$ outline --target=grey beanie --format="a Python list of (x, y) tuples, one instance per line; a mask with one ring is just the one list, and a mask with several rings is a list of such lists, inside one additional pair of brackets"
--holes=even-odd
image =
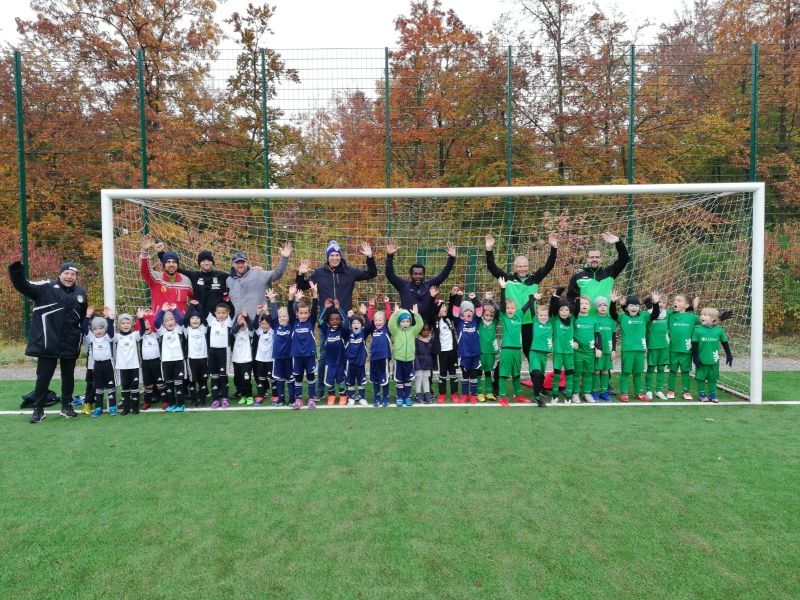
[(601, 305), (609, 306), (609, 301), (606, 297), (602, 296), (599, 296), (594, 299), (594, 304), (596, 308), (600, 306)]
[(107, 324), (106, 320), (102, 317), (96, 316), (91, 319), (90, 325), (92, 330), (100, 327), (107, 328)]
[(120, 323), (124, 321), (128, 321), (132, 323), (134, 319), (133, 319), (132, 315), (131, 315), (127, 313), (123, 313), (118, 316), (118, 322)]
[(466, 311), (471, 311), (474, 315), (475, 311), (475, 307), (474, 305), (471, 301), (467, 300), (464, 300), (460, 305), (460, 312), (462, 313)]

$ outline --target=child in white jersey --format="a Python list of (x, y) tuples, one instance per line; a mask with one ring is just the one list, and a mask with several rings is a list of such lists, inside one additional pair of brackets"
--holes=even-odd
[(270, 395), (270, 384), (272, 373), (274, 354), (274, 341), (275, 333), (271, 326), (270, 312), (266, 304), (262, 304), (257, 307), (258, 318), (253, 325), (253, 371), (256, 382), (257, 393), (255, 400), (255, 405), (260, 406), (266, 397)]
[(208, 393), (208, 345), (207, 326), (202, 323), (202, 317), (199, 311), (199, 301), (191, 300), (185, 317), (187, 324), (184, 331), (188, 362), (188, 394), (193, 406), (197, 407), (204, 404)]
[(113, 324), (115, 316), (114, 311), (104, 306), (104, 317), (95, 316), (91, 320), (84, 318), (82, 324), (83, 331), (88, 340), (88, 345), (94, 362), (93, 367), (93, 378), (95, 389), (95, 406), (92, 412), (92, 417), (98, 417), (103, 414), (104, 394), (108, 395), (108, 411), (110, 415), (117, 415), (116, 398), (116, 384), (112, 344), (114, 336)]
[(252, 406), (254, 402), (252, 395), (252, 339), (253, 333), (250, 320), (247, 311), (243, 310), (237, 318), (237, 323), (230, 331), (231, 357), (234, 373), (234, 384), (240, 405)]
[(184, 412), (185, 405), (183, 381), (186, 376), (185, 356), (183, 346), (183, 315), (176, 305), (164, 303), (161, 309), (157, 314), (154, 321), (160, 340), (162, 372), (166, 386), (167, 400), (166, 412)]
[(143, 390), (143, 399), (142, 410), (148, 411), (154, 401), (163, 401), (163, 408), (166, 408), (166, 391), (161, 368), (160, 341), (153, 321), (154, 317), (152, 309), (147, 308), (142, 311), (143, 316), (139, 320), (138, 330), (141, 337), (141, 365)]
[[(134, 317), (126, 312), (118, 316), (118, 330), (113, 340), (117, 370), (122, 394), (122, 408), (121, 415), (134, 414), (139, 414), (139, 371), (140, 365), (138, 344), (141, 338), (140, 334), (134, 327)], [(137, 318), (141, 319), (144, 315), (144, 311), (140, 308), (137, 312)]]
[(208, 336), (208, 368), (211, 381), (211, 387), (212, 409), (229, 407), (228, 392), (227, 355), (230, 330), (233, 322), (229, 315), (230, 310), (227, 304), (219, 302), (214, 309), (214, 313), (207, 316)]

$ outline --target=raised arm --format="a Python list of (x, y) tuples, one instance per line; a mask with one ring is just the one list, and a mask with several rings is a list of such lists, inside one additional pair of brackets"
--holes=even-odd
[(428, 280), (428, 286), (432, 285), (439, 286), (447, 279), (455, 264), (456, 260), (456, 246), (448, 241), (447, 246), (447, 251), (448, 257), (445, 266), (441, 272)]
[(366, 270), (354, 269), (356, 275), (354, 281), (363, 281), (370, 280), (378, 276), (378, 274), (376, 262), (370, 245), (368, 242), (362, 242), (360, 251), (366, 258)]
[(547, 259), (544, 265), (525, 280), (525, 285), (539, 284), (552, 270), (554, 268), (557, 256), (557, 238), (551, 235), (550, 240), (550, 251)]
[(8, 270), (10, 279), (12, 284), (15, 289), (25, 296), (35, 301), (39, 298), (43, 285), (35, 285), (26, 279), (24, 273), (24, 264), (20, 261), (16, 261), (8, 266)]
[(615, 245), (618, 255), (616, 260), (609, 268), (610, 275), (615, 278), (619, 276), (625, 268), (630, 259), (627, 247), (624, 242), (615, 236), (611, 237), (616, 238)]

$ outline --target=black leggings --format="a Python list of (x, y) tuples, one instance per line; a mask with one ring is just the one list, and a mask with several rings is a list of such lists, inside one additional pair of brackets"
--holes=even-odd
[(74, 388), (74, 371), (76, 363), (76, 358), (67, 359), (63, 358), (40, 357), (37, 359), (36, 380), (36, 384), (34, 392), (34, 406), (39, 409), (43, 409), (46, 402), (47, 395), (51, 381), (57, 365), (60, 359), (61, 377), (61, 403), (64, 408), (70, 405)]

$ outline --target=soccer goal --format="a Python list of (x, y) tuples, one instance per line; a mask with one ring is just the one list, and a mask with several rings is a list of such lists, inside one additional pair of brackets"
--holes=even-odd
[(609, 230), (629, 247), (632, 261), (616, 281), (617, 292), (646, 295), (655, 290), (671, 295), (683, 292), (701, 297), (701, 305), (733, 311), (734, 317), (724, 323), (735, 358), (733, 369), (721, 366), (720, 386), (752, 402), (761, 402), (762, 382), (764, 183), (707, 184), (564, 186), (537, 187), (271, 190), (241, 189), (111, 189), (101, 191), (104, 299), (106, 305), (129, 311), (148, 303), (147, 290), (139, 275), (138, 258), (141, 238), (148, 234), (179, 254), (182, 264), (194, 270), (199, 249), (210, 249), (216, 257), (217, 269), (228, 270), (232, 251), (247, 251), (251, 264), (269, 269), (277, 263), (279, 246), (290, 240), (295, 247), (288, 272), (276, 287), (282, 303), (300, 258), (311, 258), (313, 268), (323, 263), (325, 246), (330, 239), (338, 240), (347, 263), (364, 269), (364, 257), (359, 254), (361, 240), (370, 242), (378, 263), (379, 277), (356, 286), (355, 304), (386, 294), (396, 298), (384, 275), (386, 242), (394, 239), (399, 247), (394, 263), (399, 276), (407, 276), (411, 263), (424, 264), (429, 276), (442, 269), (446, 261), (445, 245), (450, 241), (458, 247), (458, 260), (442, 291), (445, 296), (454, 284), (475, 293), (500, 292), (496, 281), (486, 269), (485, 235), (491, 233), (495, 239), (494, 255), (498, 266), (510, 272), (515, 255), (528, 255), (532, 272), (544, 265), (547, 255), (547, 236), (552, 231), (560, 236), (557, 265), (541, 285), (546, 293), (556, 285), (566, 285), (573, 271), (582, 266), (588, 249), (601, 249), (606, 266), (616, 259), (615, 247), (603, 241), (600, 234)]

